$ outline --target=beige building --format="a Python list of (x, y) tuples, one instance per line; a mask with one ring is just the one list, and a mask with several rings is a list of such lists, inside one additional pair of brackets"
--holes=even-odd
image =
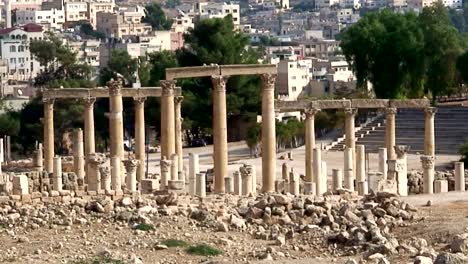
[(64, 4), (65, 12), (65, 18), (66, 22), (72, 22), (76, 21), (89, 20), (88, 14), (88, 3), (86, 2), (75, 1), (71, 2), (67, 2)]
[(129, 12), (113, 13), (109, 13), (101, 12), (97, 14), (96, 21), (96, 30), (103, 33), (108, 37), (121, 38), (125, 36), (142, 36), (150, 34), (153, 28), (149, 24), (141, 22), (142, 17), (137, 13)]
[(283, 100), (296, 100), (307, 88), (311, 78), (311, 74), (310, 70), (312, 67), (312, 59), (305, 59), (303, 60), (283, 60), (279, 62), (277, 66), (278, 70), (278, 74), (276, 84), (276, 89)]
[(88, 3), (88, 16), (90, 24), (95, 28), (96, 28), (97, 22), (97, 14), (100, 12), (112, 13), (116, 7), (115, 2), (114, 0), (90, 0)]

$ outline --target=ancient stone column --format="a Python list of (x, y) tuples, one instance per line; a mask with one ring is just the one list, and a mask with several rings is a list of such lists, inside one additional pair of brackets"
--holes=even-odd
[(111, 178), (111, 174), (109, 168), (105, 166), (102, 166), (105, 164), (101, 163), (99, 166), (99, 173), (101, 182), (101, 186), (100, 188), (105, 191), (111, 191), (112, 189)]
[[(287, 163), (286, 162), (282, 164), (282, 177), (284, 190), (288, 191), (289, 189), (289, 185), (288, 187), (289, 181), (289, 167)], [(313, 192), (315, 193), (315, 187), (312, 191), (311, 185), (307, 187), (306, 193)]]
[(355, 147), (355, 116), (357, 112), (357, 109), (353, 108), (346, 108), (345, 110), (344, 108), (345, 116), (345, 144), (347, 148), (352, 148), (354, 151)]
[(177, 154), (173, 154), (171, 157), (171, 172), (170, 179), (174, 181), (175, 181), (179, 180), (178, 175), (178, 156)]
[(237, 195), (242, 195), (242, 182), (241, 173), (239, 171), (235, 171), (233, 175), (234, 181), (234, 194)]
[(434, 190), (434, 176), (435, 160), (434, 156), (423, 155), (425, 156), (421, 156), (421, 164), (422, 162), (423, 171), (424, 193), (428, 194), (432, 194)]
[(116, 156), (112, 157), (111, 157), (110, 163), (111, 167), (111, 179), (112, 189), (116, 191), (122, 191), (122, 173), (121, 169), (122, 167), (122, 163), (120, 157)]
[(425, 127), (424, 148), (424, 155), (433, 156), (435, 156), (435, 137), (434, 120), (435, 114), (437, 110), (435, 107), (429, 107), (425, 109)]
[(332, 191), (336, 191), (337, 190), (342, 189), (343, 178), (342, 171), (339, 169), (333, 169), (332, 172)]
[(465, 180), (464, 163), (462, 162), (456, 162), (454, 163), (455, 167), (455, 191), (465, 191)]
[(54, 179), (53, 180), (53, 190), (58, 191), (62, 191), (62, 161), (61, 157), (57, 156), (55, 158), (54, 156), (53, 163), (54, 167), (53, 172)]
[(127, 175), (126, 180), (126, 189), (131, 192), (136, 192), (137, 190), (137, 178), (136, 176), (137, 168), (139, 164), (139, 160), (135, 159), (129, 159), (124, 161), (124, 165), (126, 170)]
[(163, 156), (169, 159), (175, 152), (175, 124), (174, 101), (174, 91), (176, 84), (174, 80), (161, 80), (160, 83), (162, 88), (161, 105), (161, 160)]
[(174, 102), (175, 126), (175, 147), (176, 153), (178, 156), (178, 170), (179, 172), (183, 171), (183, 152), (182, 131), (182, 125), (183, 119), (181, 115), (181, 104), (183, 100), (183, 96), (179, 96), (174, 98)]
[(294, 195), (299, 195), (300, 193), (300, 184), (299, 179), (296, 174), (292, 170), (289, 175), (290, 175), (289, 179), (290, 185), (289, 183), (290, 189), (290, 193)]
[(347, 189), (354, 191), (354, 176), (353, 163), (354, 149), (350, 148), (346, 148), (344, 152), (344, 187)]
[(225, 190), (224, 183), (224, 179), (227, 175), (228, 161), (227, 134), (227, 121), (226, 98), (226, 84), (223, 76), (212, 76), (211, 78), (213, 85), (213, 89), (212, 93), (213, 97), (213, 137), (214, 181), (214, 190), (218, 193), (223, 193)]
[(274, 192), (276, 173), (276, 146), (275, 123), (274, 96), (274, 91), (276, 75), (272, 74), (261, 74), (262, 84), (262, 130), (261, 134), (262, 138), (262, 192)]
[(88, 172), (88, 191), (99, 191), (101, 187), (101, 180), (99, 167), (103, 162), (104, 161), (102, 156), (96, 153), (91, 153), (89, 154), (88, 154), (86, 159), (88, 162), (89, 167)]
[(0, 163), (6, 162), (5, 161), (5, 156), (4, 139), (2, 138), (0, 138)]
[(253, 195), (256, 195), (257, 191), (256, 190), (257, 184), (257, 180), (256, 169), (255, 165), (250, 165), (251, 169), (252, 176), (252, 180), (251, 183), (252, 181), (251, 191)]
[(435, 180), (434, 183), (434, 193), (444, 193), (448, 192), (448, 181), (446, 180)]
[(44, 117), (43, 121), (44, 127), (44, 160), (45, 170), (49, 173), (53, 173), (54, 144), (54, 120), (53, 116), (54, 104), (54, 99), (43, 99), (44, 109)]
[[(83, 99), (84, 103), (84, 110), (83, 114), (84, 126), (84, 154), (87, 159), (88, 155), (95, 152), (95, 143), (94, 108), (94, 104), (97, 99), (91, 97)], [(85, 182), (87, 182), (88, 174), (88, 161), (86, 160), (85, 170), (86, 170)]]
[[(356, 145), (356, 181), (357, 183), (364, 182), (366, 181), (365, 162), (365, 146), (363, 145)], [(363, 195), (363, 190), (358, 189), (358, 193), (359, 195)]]
[(160, 186), (161, 190), (162, 190), (166, 189), (168, 185), (168, 181), (171, 180), (171, 160), (167, 160), (165, 156), (163, 156), (160, 161), (161, 179)]
[(387, 108), (385, 109), (386, 119), (386, 128), (385, 140), (385, 144), (387, 151), (387, 159), (390, 160), (394, 160), (396, 159), (396, 155), (395, 150), (394, 148), (396, 143), (395, 120), (395, 116), (397, 112), (397, 108)]
[(324, 193), (328, 191), (328, 174), (327, 165), (326, 161), (322, 161), (321, 170), (322, 170), (322, 174), (321, 179), (322, 189), (324, 192)]
[(225, 185), (226, 193), (233, 193), (234, 191), (233, 178), (231, 177), (226, 177), (224, 178), (225, 182)]
[(313, 157), (314, 171), (313, 169), (314, 182), (316, 186), (316, 195), (322, 195), (325, 191), (323, 190), (322, 177), (323, 179), (322, 170), (321, 150), (321, 149), (317, 147), (313, 149)]
[(78, 181), (84, 181), (85, 171), (84, 151), (83, 146), (83, 131), (79, 128), (74, 131), (73, 144), (73, 158), (74, 172), (76, 173)]
[(195, 195), (196, 189), (196, 174), (199, 173), (199, 158), (198, 154), (189, 153), (189, 194), (194, 195)]
[(122, 95), (121, 91), (122, 87), (122, 82), (112, 80), (107, 83), (109, 90), (109, 107), (110, 105), (109, 114), (109, 123), (110, 131), (109, 129), (110, 143), (110, 157), (117, 157), (121, 160), (125, 159), (124, 158), (124, 146), (123, 123), (123, 112)]
[(136, 177), (138, 182), (145, 178), (145, 121), (145, 117), (144, 110), (146, 97), (134, 97), (135, 117), (135, 159), (139, 161), (138, 166), (136, 172)]
[(306, 168), (304, 188), (305, 188), (305, 194), (310, 193), (310, 187), (313, 181), (313, 150), (315, 147), (315, 115), (318, 111), (318, 109), (308, 109), (304, 111), (306, 117), (305, 122), (305, 150), (306, 148), (305, 157), (305, 168)]
[(379, 162), (379, 172), (381, 172), (383, 176), (384, 179), (388, 178), (387, 177), (387, 173), (388, 169), (387, 164), (387, 149), (385, 148), (379, 148), (378, 152)]
[[(43, 171), (43, 148), (42, 143), (39, 143), (36, 150), (34, 154), (35, 154), (35, 159), (34, 157), (35, 163), (34, 165), (40, 173), (41, 172)], [(1, 145), (0, 148), (2, 147)]]
[(397, 178), (398, 190), (398, 194), (401, 196), (407, 196), (408, 194), (408, 187), (407, 166), (407, 153), (409, 149), (409, 147), (405, 145), (397, 145), (399, 146), (395, 146), (395, 150), (397, 157), (396, 164)]
[(252, 165), (245, 165), (241, 167), (240, 166), (240, 171), (242, 178), (242, 195), (244, 195), (246, 196), (251, 194), (252, 192), (252, 182), (253, 170)]
[(196, 191), (196, 195), (200, 197), (206, 197), (206, 175), (203, 173), (197, 173), (196, 178), (197, 176)]

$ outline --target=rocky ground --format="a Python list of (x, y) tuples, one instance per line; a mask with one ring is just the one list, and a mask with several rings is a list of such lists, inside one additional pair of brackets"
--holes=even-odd
[[(48, 204), (32, 205), (9, 204), (0, 207), (0, 263), (216, 263), (247, 263), (266, 262), (287, 263), (359, 263), (468, 263), (463, 254), (468, 252), (468, 239), (464, 233), (468, 223), (468, 202), (455, 201), (416, 208), (396, 197), (383, 193), (362, 198), (343, 191), (341, 195), (327, 196), (323, 198), (302, 197), (298, 198), (286, 195), (274, 195), (245, 198), (213, 196), (202, 200), (185, 196), (167, 195), (144, 197), (124, 198), (115, 202), (103, 199), (84, 200), (77, 198), (64, 205)], [(454, 262), (454, 257), (462, 262)]]

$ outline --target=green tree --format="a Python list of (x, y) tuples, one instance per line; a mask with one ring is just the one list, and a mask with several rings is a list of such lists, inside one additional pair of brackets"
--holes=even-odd
[(173, 21), (168, 19), (166, 15), (161, 7), (158, 3), (154, 2), (151, 3), (145, 6), (145, 16), (142, 20), (143, 22), (151, 24), (152, 28), (155, 30), (168, 30), (171, 28)]
[(80, 33), (86, 37), (90, 37), (100, 39), (105, 39), (105, 37), (106, 37), (104, 33), (96, 31), (90, 23), (86, 21), (87, 22), (80, 23), (80, 28), (79, 26), (80, 32)]
[(125, 50), (112, 50), (110, 58), (107, 66), (102, 69), (100, 73), (100, 81), (101, 85), (105, 85), (110, 79), (115, 78), (117, 73), (123, 76), (125, 80), (125, 85), (130, 86), (135, 81), (135, 74), (138, 68), (138, 59), (131, 58), (130, 54)]
[(166, 0), (165, 3), (165, 7), (167, 8), (171, 8), (171, 9), (176, 7), (177, 6), (181, 4), (180, 1), (181, 0)]
[(359, 22), (345, 30), (341, 36), (342, 41), (341, 45), (343, 52), (356, 75), (357, 79), (357, 86), (364, 89), (367, 85), (367, 80), (372, 83), (376, 96), (380, 98), (400, 98), (408, 96), (415, 97), (421, 92), (424, 73), (424, 61), (422, 56), (423, 46), (423, 36), (417, 18), (414, 14), (410, 13), (404, 15), (391, 12), (390, 10), (383, 10), (382, 12), (370, 13), (363, 17)]
[(438, 2), (429, 7), (425, 7), (419, 17), (420, 22), (424, 38), (424, 53), (426, 61), (426, 75), (425, 90), (431, 93), (434, 102), (437, 96), (445, 93), (451, 89), (455, 84), (456, 70), (456, 61), (461, 52), (461, 42), (459, 34), (456, 28), (452, 24), (447, 9), (442, 2)]
[(165, 80), (165, 72), (166, 68), (178, 67), (178, 63), (175, 52), (169, 51), (162, 51), (160, 52), (156, 52), (148, 54), (148, 61), (152, 66), (150, 72), (150, 78), (149, 83), (152, 85), (158, 85), (160, 80)]

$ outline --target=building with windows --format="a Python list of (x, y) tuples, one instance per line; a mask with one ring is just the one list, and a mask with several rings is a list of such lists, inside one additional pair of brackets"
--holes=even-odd
[(291, 60), (281, 60), (277, 65), (278, 70), (278, 74), (276, 84), (276, 90), (279, 92), (277, 93), (285, 99), (283, 100), (296, 100), (302, 93), (308, 89), (308, 86), (312, 76), (310, 70), (312, 67), (312, 59), (295, 60)]
[(33, 23), (35, 24), (39, 24), (45, 27), (45, 28), (59, 30), (63, 29), (63, 25), (65, 22), (65, 13), (63, 9), (57, 9), (53, 8), (49, 10), (34, 10), (30, 11), (28, 10), (16, 11), (16, 18), (17, 24), (22, 25)]
[(95, 28), (96, 28), (97, 22), (97, 15), (99, 12), (112, 13), (113, 13), (115, 8), (116, 8), (115, 1), (113, 0), (89, 0), (88, 3), (88, 18), (91, 25)]
[(29, 80), (35, 77), (40, 70), (40, 64), (32, 56), (29, 50), (29, 43), (33, 40), (39, 40), (43, 38), (43, 30), (41, 26), (34, 24), (27, 24), (22, 27), (14, 28), (8, 28), (0, 30), (0, 53), (1, 59), (6, 60), (8, 64), (8, 78), (16, 80)]
[(148, 35), (152, 30), (151, 25), (141, 22), (142, 16), (137, 12), (127, 12), (111, 13), (99, 12), (97, 16), (96, 30), (103, 33), (108, 37), (119, 38), (126, 36), (141, 36)]
[(73, 22), (78, 21), (89, 20), (88, 13), (88, 3), (86, 2), (82, 2), (74, 1), (72, 2), (67, 2), (64, 4), (65, 12), (65, 18), (66, 22)]

